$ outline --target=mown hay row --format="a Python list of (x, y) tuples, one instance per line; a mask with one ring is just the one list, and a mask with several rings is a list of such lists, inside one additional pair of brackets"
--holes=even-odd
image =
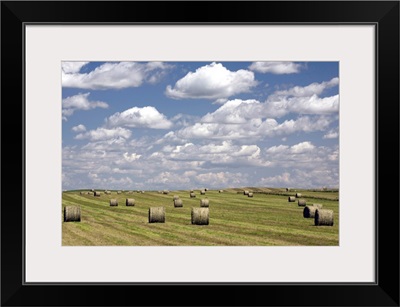
[(166, 218), (165, 216), (166, 214), (165, 207), (150, 207), (148, 213), (148, 219), (149, 223), (165, 223)]
[(209, 225), (209, 208), (197, 208), (193, 207), (191, 211), (191, 224), (198, 225)]
[(81, 220), (81, 211), (79, 206), (65, 206), (64, 209), (64, 222), (80, 222)]

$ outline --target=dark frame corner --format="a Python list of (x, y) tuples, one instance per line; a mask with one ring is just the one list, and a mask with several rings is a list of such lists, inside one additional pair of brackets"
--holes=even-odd
[[(399, 204), (398, 200), (399, 180), (399, 1), (235, 1), (229, 2), (209, 1), (190, 2), (152, 1), (1, 1), (1, 148), (1, 264), (1, 306), (122, 306), (131, 305), (154, 306), (385, 306), (399, 306)], [(333, 23), (337, 24), (364, 23), (376, 24), (376, 49), (377, 87), (376, 124), (376, 166), (377, 250), (377, 282), (373, 284), (320, 284), (314, 285), (300, 284), (254, 284), (136, 285), (81, 285), (77, 284), (63, 285), (28, 285), (23, 283), (23, 241), (24, 153), (24, 108), (23, 43), (24, 23), (172, 23), (184, 25), (190, 23), (257, 23), (261, 24), (276, 23)], [(150, 293), (141, 290), (151, 290), (155, 295), (149, 297)], [(6, 197), (11, 194), (15, 196), (11, 200)], [(191, 299), (186, 301), (182, 293)], [(181, 10), (187, 15), (180, 15)], [(153, 9), (156, 4), (159, 10)]]

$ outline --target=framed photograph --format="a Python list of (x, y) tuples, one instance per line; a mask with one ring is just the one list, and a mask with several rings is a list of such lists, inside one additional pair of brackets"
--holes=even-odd
[(399, 306), (399, 1), (300, 1), (214, 2), (132, 1), (114, 2), (2, 1), (1, 6), (2, 47), (1, 82), (2, 103), (1, 302), (2, 306), (323, 306)]

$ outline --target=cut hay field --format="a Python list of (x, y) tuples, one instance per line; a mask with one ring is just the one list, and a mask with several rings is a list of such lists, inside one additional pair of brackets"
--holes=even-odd
[[(243, 195), (243, 190), (248, 188), (240, 189), (228, 189), (221, 193), (216, 190), (208, 190), (205, 195), (200, 195), (200, 190), (195, 190), (196, 198), (190, 198), (188, 190), (172, 191), (167, 194), (161, 194), (157, 191), (134, 192), (130, 195), (127, 191), (120, 194), (113, 190), (111, 195), (106, 195), (102, 189), (100, 197), (86, 194), (80, 196), (80, 191), (64, 191), (62, 195), (61, 221), (62, 225), (62, 246), (69, 246), (257, 246), (339, 246), (339, 212), (338, 191), (319, 191), (305, 190), (287, 191), (283, 189), (249, 188), (254, 193), (252, 198)], [(288, 202), (288, 195), (294, 196), (298, 191), (308, 204), (318, 203), (323, 205), (323, 209), (334, 210), (334, 226), (314, 226), (314, 218), (303, 218), (303, 207), (299, 207), (297, 202)], [(200, 198), (209, 198), (209, 225), (191, 225), (191, 207), (200, 207)], [(81, 210), (81, 222), (63, 222), (63, 210), (65, 206), (79, 206)], [(148, 218), (149, 207), (166, 207), (165, 223), (149, 223)], [(173, 196), (178, 194), (183, 203), (183, 207), (174, 207)], [(125, 206), (125, 198), (135, 198), (135, 206)], [(110, 199), (118, 199), (118, 206), (110, 206)]]

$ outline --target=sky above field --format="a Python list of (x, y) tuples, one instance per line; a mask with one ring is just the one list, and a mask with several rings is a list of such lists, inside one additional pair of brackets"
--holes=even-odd
[(62, 62), (62, 184), (64, 190), (93, 188), (102, 189), (146, 190), (245, 187), (339, 188), (339, 62)]

